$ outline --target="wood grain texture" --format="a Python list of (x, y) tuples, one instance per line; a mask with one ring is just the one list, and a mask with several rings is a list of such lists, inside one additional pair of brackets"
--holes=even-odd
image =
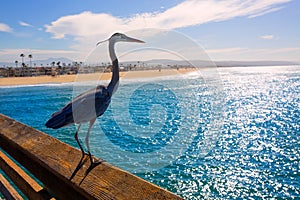
[(0, 114), (0, 147), (8, 153), (40, 180), (49, 189), (60, 199), (141, 199), (183, 199), (178, 196), (138, 177), (116, 167), (104, 162), (94, 168), (86, 175), (87, 170), (90, 165), (89, 159), (85, 159), (86, 161), (78, 171), (71, 181), (69, 180), (80, 160), (82, 152), (46, 134)]
[(5, 199), (14, 200), (21, 200), (23, 199), (15, 189), (5, 178), (1, 173), (0, 175), (0, 191), (3, 195)]
[(1, 151), (0, 152), (0, 167), (2, 170), (15, 184), (29, 199), (38, 199), (36, 200), (42, 199), (40, 200), (46, 199), (50, 199), (54, 200), (49, 193), (32, 178), (27, 174), (7, 156)]

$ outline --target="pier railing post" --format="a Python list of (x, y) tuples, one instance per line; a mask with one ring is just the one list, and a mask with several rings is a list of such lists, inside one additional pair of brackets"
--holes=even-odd
[(87, 174), (86, 173), (90, 164), (88, 158), (70, 181), (70, 179), (81, 157), (80, 151), (46, 134), (0, 114), (0, 146), (1, 150), (6, 152), (23, 166), (39, 180), (43, 183), (45, 187), (59, 199), (150, 199), (181, 199), (180, 197), (170, 192), (105, 162), (102, 163), (93, 169)]

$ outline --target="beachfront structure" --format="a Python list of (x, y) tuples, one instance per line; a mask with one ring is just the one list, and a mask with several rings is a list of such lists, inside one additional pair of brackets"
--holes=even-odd
[(59, 68), (53, 67), (45, 67), (42, 66), (38, 67), (22, 67), (20, 68), (16, 67), (0, 68), (0, 77), (19, 77), (38, 76), (49, 75), (53, 75), (53, 73), (51, 72), (56, 71), (58, 75), (59, 74), (77, 74), (78, 72), (79, 67), (73, 66)]
[[(13, 77), (36, 76), (40, 76), (47, 75), (52, 76), (54, 70), (56, 75), (76, 74), (78, 73), (82, 74), (93, 73), (110, 72), (112, 71), (112, 67), (111, 63), (107, 63), (85, 64), (81, 62), (75, 62), (67, 64), (66, 63), (54, 62), (47, 64), (48, 65), (44, 67), (42, 63), (39, 67), (35, 62), (33, 67), (29, 67), (25, 65), (18, 67), (19, 62), (15, 60), (15, 67), (0, 67), (0, 77)], [(175, 69), (183, 69), (190, 68), (193, 67), (189, 65), (177, 64), (163, 64), (158, 62), (153, 64), (153, 62), (149, 63), (140, 61), (133, 61), (129, 62), (124, 62), (119, 64), (120, 71), (135, 71), (152, 70)]]

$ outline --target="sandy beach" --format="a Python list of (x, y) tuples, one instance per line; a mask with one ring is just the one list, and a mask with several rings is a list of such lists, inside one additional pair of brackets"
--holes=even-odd
[[(48, 76), (44, 76), (22, 77), (14, 77), (0, 78), (0, 86), (5, 86), (28, 85), (42, 84), (51, 83), (64, 83), (84, 81), (105, 80), (109, 80), (111, 77), (111, 73), (92, 73), (88, 74), (65, 75), (54, 76), (56, 77)], [(160, 71), (158, 70), (133, 71), (124, 72), (120, 72), (120, 75), (121, 79), (144, 78), (159, 77), (164, 76), (168, 76), (184, 74), (195, 70), (195, 68), (191, 68), (189, 69), (182, 69), (178, 70), (172, 69), (165, 69)]]

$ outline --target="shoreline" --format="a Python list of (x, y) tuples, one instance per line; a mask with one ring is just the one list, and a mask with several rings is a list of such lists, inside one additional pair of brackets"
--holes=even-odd
[[(52, 76), (43, 76), (21, 77), (6, 77), (0, 78), (0, 86), (20, 86), (44, 84), (53, 83), (69, 83), (78, 82), (91, 81), (106, 80), (110, 80), (111, 76), (111, 72), (105, 73), (100, 72), (98, 73), (79, 74), (69, 75), (59, 75), (54, 77)], [(120, 72), (120, 79), (124, 79), (147, 78), (151, 78), (167, 76), (180, 75), (186, 74), (194, 71), (198, 69), (194, 68), (189, 68), (187, 69), (178, 69), (180, 70), (172, 69), (162, 69), (161, 71), (157, 70), (130, 71)]]

